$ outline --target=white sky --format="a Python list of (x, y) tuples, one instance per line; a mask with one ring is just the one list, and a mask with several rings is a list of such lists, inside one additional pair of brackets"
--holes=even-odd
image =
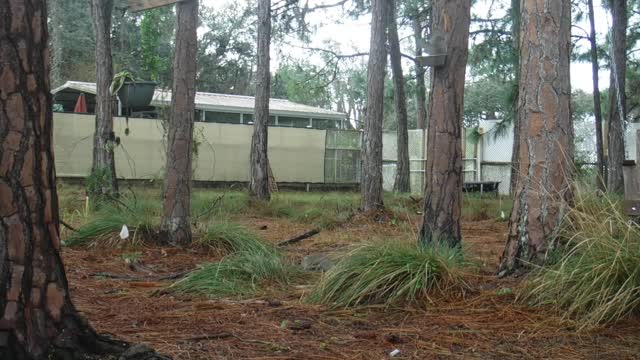
[[(345, 54), (368, 51), (370, 32), (370, 16), (366, 16), (356, 20), (348, 18), (338, 10), (318, 12), (308, 16), (309, 23), (318, 30), (312, 38), (312, 43), (308, 46), (325, 48), (327, 41), (338, 45), (333, 50)], [(573, 89), (581, 89), (587, 92), (592, 92), (592, 77), (591, 64), (572, 62), (571, 67), (571, 80)], [(272, 54), (272, 70), (276, 69), (281, 58), (279, 54), (283, 53), (295, 57), (306, 58), (321, 65), (322, 61), (318, 55), (309, 58), (309, 52), (284, 44), (274, 44)], [(596, 28), (599, 38), (603, 37), (610, 26), (611, 21), (609, 15), (603, 8), (600, 0), (594, 0)], [(486, 18), (491, 0), (478, 0), (472, 9), (472, 13)], [(219, 9), (229, 3), (242, 2), (247, 0), (201, 0), (205, 5)], [(601, 69), (599, 73), (600, 81), (605, 87), (609, 81), (609, 70)], [(321, 4), (331, 4), (337, 2), (333, 0), (309, 0), (310, 6)], [(498, 9), (494, 4), (493, 17), (500, 16), (505, 11)], [(400, 29), (400, 37), (409, 36), (410, 29)], [(589, 25), (585, 16), (585, 21), (577, 25), (588, 31)], [(408, 54), (412, 45), (408, 38), (404, 45)], [(503, 3), (507, 5), (511, 2), (507, 0), (492, 1), (499, 4)], [(303, 45), (292, 37), (288, 42), (294, 44)], [(576, 34), (582, 34), (582, 31), (574, 27), (572, 31)], [(587, 41), (581, 41), (579, 46), (588, 47)], [(408, 62), (404, 65), (410, 67)]]

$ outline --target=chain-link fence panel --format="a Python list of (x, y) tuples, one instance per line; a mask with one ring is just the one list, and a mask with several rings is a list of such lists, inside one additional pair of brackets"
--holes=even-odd
[(359, 183), (361, 171), (361, 157), (360, 153), (361, 149), (362, 134), (358, 131), (338, 130), (327, 130), (326, 134), (325, 151), (325, 183)]

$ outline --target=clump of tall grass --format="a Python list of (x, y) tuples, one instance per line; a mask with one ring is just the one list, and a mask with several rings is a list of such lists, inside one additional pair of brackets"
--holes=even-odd
[(469, 287), (463, 278), (464, 259), (461, 250), (437, 245), (430, 247), (421, 247), (416, 244), (405, 242), (388, 242), (381, 243), (369, 243), (358, 247), (346, 255), (331, 269), (326, 273), (308, 296), (307, 300), (314, 303), (321, 303), (337, 307), (346, 307), (370, 304), (396, 304), (417, 303), (437, 297), (463, 293)]
[(578, 320), (580, 329), (586, 329), (613, 322), (640, 311), (640, 225), (631, 221), (623, 214), (619, 201), (606, 197), (597, 198), (579, 190), (575, 194), (575, 203), (561, 227), (561, 239), (566, 243), (563, 247), (565, 251), (556, 262), (535, 271), (519, 295), (519, 299), (533, 305), (551, 305), (566, 316)]
[(171, 286), (168, 291), (179, 293), (193, 293), (215, 298), (236, 296), (243, 297), (252, 295), (259, 291), (265, 283), (275, 283), (281, 285), (287, 285), (298, 271), (282, 256), (274, 246), (261, 240), (253, 233), (240, 225), (226, 221), (221, 221), (209, 225), (208, 230), (196, 241), (201, 245), (221, 250), (229, 254), (220, 261), (207, 264)]
[(195, 241), (200, 245), (222, 250), (227, 253), (247, 252), (258, 253), (268, 251), (268, 246), (258, 238), (255, 234), (248, 230), (243, 226), (238, 224), (226, 221), (223, 221), (210, 224), (205, 233)]
[[(147, 199), (139, 199), (125, 198), (119, 203), (104, 204), (92, 215), (90, 220), (81, 226), (77, 228), (77, 231), (71, 232), (70, 235), (63, 243), (67, 246), (83, 246), (97, 244), (111, 245), (114, 246), (126, 242), (129, 244), (135, 244), (153, 232), (157, 228), (159, 220), (159, 202)], [(121, 239), (118, 235), (124, 225), (127, 226), (130, 234), (128, 239)]]
[(275, 283), (281, 285), (287, 285), (298, 271), (286, 261), (274, 248), (266, 248), (256, 251), (243, 251), (225, 258), (218, 262), (207, 264), (171, 286), (168, 291), (179, 293), (193, 293), (213, 298), (230, 297), (242, 297), (254, 295), (267, 283)]

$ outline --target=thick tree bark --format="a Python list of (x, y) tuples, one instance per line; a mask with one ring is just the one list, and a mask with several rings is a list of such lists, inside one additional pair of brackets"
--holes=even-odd
[(401, 61), (401, 54), (396, 17), (396, 1), (389, 0), (388, 19), (387, 26), (389, 47), (390, 49), (390, 59), (392, 71), (395, 94), (394, 98), (395, 112), (397, 123), (397, 154), (396, 173), (394, 185), (394, 190), (397, 192), (406, 193), (411, 191), (410, 184), (410, 166), (408, 136), (408, 120), (406, 104), (406, 98), (404, 86), (404, 78)]
[(462, 142), (461, 138), (465, 76), (468, 52), (468, 44), (470, 20), (470, 0), (434, 0), (432, 4), (433, 32), (445, 35), (448, 46), (445, 66), (434, 68), (429, 105), (429, 117), (427, 135), (427, 153), (426, 184), (423, 223), (418, 241), (423, 245), (439, 242), (454, 246), (459, 246), (461, 239), (460, 223), (461, 211), (462, 169)]
[(570, 186), (573, 157), (573, 134), (570, 110), (570, 99), (571, 93), (569, 77), (571, 4), (569, 0), (561, 0), (551, 3), (545, 0), (535, 0), (522, 3), (520, 55), (520, 69), (518, 123), (520, 127), (519, 140), (519, 176), (509, 226), (509, 232), (499, 271), (501, 275), (506, 275), (528, 264), (544, 261), (552, 239), (565, 212), (565, 208), (570, 196)]
[(361, 195), (362, 193), (362, 209), (366, 212), (381, 209), (383, 205), (382, 160), (382, 134), (384, 107), (383, 101), (386, 60), (386, 22), (387, 2), (383, 0), (372, 0), (372, 9), (371, 34), (368, 68), (367, 101), (363, 137)]
[(593, 88), (594, 110), (596, 137), (596, 148), (597, 170), (598, 177), (597, 180), (597, 184), (600, 190), (605, 191), (606, 189), (606, 182), (604, 158), (602, 123), (602, 118), (601, 101), (599, 85), (599, 66), (597, 50), (596, 35), (593, 0), (587, 0), (590, 26), (590, 36), (591, 56), (592, 70)]
[(113, 6), (113, 0), (91, 0), (91, 10), (96, 40), (96, 88), (95, 127), (93, 143), (93, 157), (91, 175), (101, 179), (100, 188), (88, 189), (96, 195), (110, 194), (117, 195), (118, 189), (116, 174), (114, 153), (115, 139), (113, 131), (113, 104), (110, 86), (113, 76), (113, 70), (111, 48), (111, 17)]
[(86, 354), (121, 353), (127, 345), (100, 337), (81, 317), (70, 300), (68, 285), (59, 252), (60, 248), (58, 203), (52, 146), (52, 99), (50, 94), (47, 19), (45, 1), (27, 0), (6, 0), (0, 2), (0, 94), (0, 358), (4, 360), (43, 359), (81, 359)]
[(252, 198), (263, 201), (270, 201), (268, 166), (268, 131), (269, 109), (270, 85), (270, 57), (271, 23), (270, 0), (258, 0), (258, 35), (256, 85), (256, 91), (253, 132), (250, 156), (250, 176), (249, 193)]
[(623, 163), (625, 158), (624, 135), (624, 130), (626, 119), (626, 96), (625, 89), (626, 83), (625, 79), (626, 75), (626, 46), (627, 16), (626, 0), (610, 0), (610, 6), (612, 14), (612, 22), (611, 37), (612, 39), (610, 87), (609, 94), (608, 140), (607, 181), (607, 187), (610, 192), (622, 194), (624, 190)]
[(192, 236), (190, 224), (190, 206), (192, 182), (192, 162), (193, 130), (195, 111), (195, 95), (198, 12), (198, 0), (188, 0), (177, 4), (175, 52), (173, 63), (173, 82), (168, 134), (168, 145), (166, 157), (166, 171), (164, 187), (163, 217), (161, 227), (161, 232), (166, 241), (172, 244), (182, 246), (190, 244), (192, 240)]
[[(416, 76), (416, 110), (417, 128), (424, 130), (426, 129), (427, 119), (426, 100), (425, 69), (416, 62), (415, 68)], [(422, 34), (422, 27), (419, 16), (417, 14), (412, 20), (412, 24), (414, 32), (415, 46), (415, 56), (422, 56), (422, 48), (424, 40)]]

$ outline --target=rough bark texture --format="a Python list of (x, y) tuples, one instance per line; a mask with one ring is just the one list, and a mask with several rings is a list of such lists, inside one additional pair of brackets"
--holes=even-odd
[(182, 246), (190, 244), (192, 240), (192, 236), (190, 224), (190, 206), (192, 182), (192, 164), (193, 128), (195, 112), (195, 91), (197, 43), (198, 7), (198, 0), (188, 0), (177, 4), (175, 52), (173, 63), (173, 81), (170, 116), (169, 121), (166, 171), (164, 187), (163, 217), (161, 226), (163, 238), (171, 244)]
[(573, 158), (573, 133), (570, 112), (570, 91), (569, 72), (571, 4), (569, 0), (560, 0), (552, 2), (544, 0), (522, 2), (520, 57), (519, 105), (518, 110), (519, 140), (519, 179), (514, 198), (514, 203), (509, 224), (507, 241), (500, 265), (500, 275), (506, 275), (531, 262), (539, 262), (544, 260), (551, 241), (564, 214), (564, 209), (570, 197), (570, 183)]
[(383, 100), (386, 59), (386, 21), (386, 14), (388, 7), (386, 0), (372, 0), (371, 40), (368, 65), (367, 104), (364, 125), (363, 139), (361, 192), (362, 196), (362, 208), (365, 212), (379, 209), (383, 207), (382, 162), (382, 134), (384, 107)]
[(598, 173), (597, 183), (600, 190), (605, 191), (606, 189), (606, 182), (604, 158), (602, 123), (602, 117), (601, 102), (599, 84), (599, 67), (596, 38), (596, 32), (594, 14), (593, 0), (587, 0), (588, 6), (590, 29), (591, 62), (592, 66), (593, 91), (594, 105), (594, 111), (596, 135), (596, 145), (597, 175)]
[(408, 121), (404, 83), (404, 78), (401, 61), (401, 53), (397, 25), (395, 8), (397, 3), (393, 0), (389, 0), (388, 19), (387, 23), (388, 39), (390, 51), (390, 59), (393, 77), (394, 88), (395, 92), (394, 97), (395, 112), (397, 123), (397, 152), (396, 173), (394, 185), (394, 191), (404, 193), (410, 192), (410, 166), (408, 136)]
[(627, 18), (626, 0), (609, 0), (612, 16), (612, 28), (611, 32), (612, 48), (611, 54), (612, 60), (612, 69), (610, 77), (608, 130), (608, 136), (607, 187), (609, 192), (622, 194), (624, 190), (623, 163), (625, 158), (624, 137), (624, 130), (626, 118), (626, 96), (625, 92), (626, 60), (626, 44)]
[(270, 201), (268, 166), (268, 131), (269, 109), (270, 85), (270, 55), (271, 23), (270, 0), (258, 0), (258, 35), (256, 85), (256, 91), (254, 117), (254, 124), (250, 156), (250, 176), (249, 193), (252, 198), (263, 201)]
[(470, 0), (433, 0), (432, 5), (433, 31), (445, 35), (448, 46), (446, 64), (433, 70), (432, 86), (429, 104), (430, 108), (427, 135), (427, 158), (424, 215), (419, 241), (424, 245), (434, 242), (439, 242), (455, 246), (459, 245), (461, 238), (460, 226), (461, 210), (462, 170), (462, 143), (461, 138), (465, 74), (467, 60), (470, 19)]
[[(417, 128), (422, 130), (426, 129), (427, 119), (426, 100), (425, 69), (416, 62), (415, 68), (416, 76), (416, 89), (415, 93), (416, 101), (416, 108)], [(414, 33), (415, 45), (415, 56), (422, 56), (422, 48), (424, 40), (423, 40), (421, 23), (417, 14), (412, 23)]]
[(113, 5), (113, 0), (91, 0), (91, 9), (96, 41), (95, 55), (96, 59), (96, 88), (95, 127), (93, 143), (93, 150), (92, 175), (104, 179), (99, 188), (90, 189), (99, 194), (108, 194), (115, 195), (118, 191), (114, 155), (115, 137), (113, 131), (113, 103), (109, 88), (113, 77), (113, 70), (111, 48), (111, 17)]
[(60, 247), (58, 208), (52, 147), (52, 99), (50, 94), (47, 19), (45, 1), (27, 0), (6, 0), (0, 2), (0, 309), (0, 358), (4, 360), (43, 359), (79, 359), (88, 353), (95, 354), (118, 353), (125, 349), (126, 344), (114, 342), (101, 337), (82, 319), (71, 302), (65, 273), (59, 253)]

